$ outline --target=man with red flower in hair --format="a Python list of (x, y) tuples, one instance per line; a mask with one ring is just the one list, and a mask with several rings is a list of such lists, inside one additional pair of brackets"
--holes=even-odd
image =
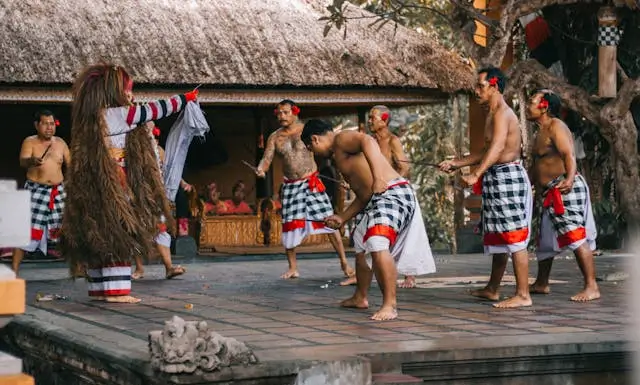
[(288, 279), (299, 277), (295, 249), (303, 241), (306, 236), (313, 234), (328, 234), (330, 241), (339, 255), (342, 270), (348, 278), (355, 274), (353, 270), (348, 264), (343, 244), (339, 232), (324, 225), (324, 220), (333, 214), (333, 208), (325, 187), (320, 178), (314, 158), (300, 139), (304, 125), (298, 118), (301, 109), (291, 100), (283, 100), (276, 106), (274, 113), (281, 127), (271, 134), (267, 141), (263, 157), (256, 169), (256, 176), (264, 177), (276, 153), (283, 161), (283, 173), (285, 178), (282, 191), (282, 241), (285, 248), (289, 266), (288, 270), (282, 274), (281, 278)]
[(528, 251), (533, 203), (532, 191), (528, 175), (520, 161), (522, 140), (518, 119), (514, 112), (507, 104), (502, 94), (506, 86), (506, 77), (498, 68), (490, 67), (478, 71), (478, 81), (475, 87), (475, 93), (478, 101), (488, 112), (484, 130), (485, 144), (482, 151), (457, 160), (440, 162), (440, 169), (448, 173), (465, 166), (476, 166), (472, 173), (462, 177), (464, 183), (473, 187), (474, 193), (482, 195), (482, 219), (483, 241), (485, 254), (493, 256), (492, 269), (490, 279), (485, 288), (471, 292), (474, 296), (494, 301), (498, 301), (500, 284), (510, 255), (513, 261), (516, 280), (516, 292), (514, 296), (493, 305), (500, 308), (514, 308), (532, 305), (528, 281)]
[(51, 111), (41, 110), (36, 113), (34, 123), (37, 134), (26, 138), (23, 142), (20, 153), (20, 165), (27, 169), (26, 182), (24, 188), (31, 191), (31, 242), (23, 248), (16, 248), (13, 253), (12, 262), (12, 268), (17, 273), (25, 252), (35, 252), (38, 248), (45, 254), (60, 255), (55, 248), (59, 240), (59, 232), (62, 222), (65, 195), (62, 168), (63, 164), (68, 167), (70, 163), (70, 152), (66, 143), (62, 138), (55, 136), (56, 128), (60, 124)]
[(537, 279), (530, 289), (533, 294), (549, 294), (549, 277), (554, 256), (564, 249), (572, 249), (584, 278), (584, 289), (570, 299), (573, 301), (584, 302), (600, 298), (599, 288), (596, 282), (593, 252), (596, 248), (597, 232), (591, 206), (588, 187), (584, 178), (577, 171), (574, 142), (570, 131), (566, 124), (558, 118), (561, 107), (561, 98), (549, 90), (538, 90), (530, 97), (527, 112), (527, 119), (536, 123), (539, 127), (533, 149), (534, 162), (532, 176), (539, 192), (544, 196), (543, 210), (537, 254), (539, 268)]

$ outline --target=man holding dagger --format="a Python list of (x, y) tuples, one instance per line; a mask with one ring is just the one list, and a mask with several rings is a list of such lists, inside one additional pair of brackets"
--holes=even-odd
[(40, 110), (34, 117), (34, 125), (37, 133), (27, 138), (23, 141), (20, 153), (20, 165), (27, 169), (25, 188), (31, 191), (31, 242), (23, 248), (14, 249), (12, 260), (12, 268), (17, 273), (25, 252), (33, 252), (39, 249), (44, 253), (56, 255), (55, 245), (59, 242), (59, 232), (62, 222), (65, 195), (62, 169), (63, 163), (67, 168), (70, 163), (70, 152), (66, 143), (62, 138), (55, 136), (56, 128), (59, 124), (50, 110)]

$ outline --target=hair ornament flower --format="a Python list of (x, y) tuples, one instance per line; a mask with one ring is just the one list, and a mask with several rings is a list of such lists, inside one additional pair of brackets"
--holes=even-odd
[(547, 109), (549, 107), (549, 103), (546, 99), (542, 98), (538, 105), (539, 110), (540, 109)]
[(160, 135), (160, 130), (156, 127), (154, 127), (152, 131), (153, 136), (155, 137), (159, 137)]
[(56, 119), (54, 123), (56, 127), (60, 126), (60, 121)]
[(497, 86), (498, 82), (498, 78), (494, 76), (495, 77), (490, 78), (488, 81), (489, 85), (493, 86)]
[(381, 119), (386, 122), (387, 122), (389, 118), (389, 114), (386, 112), (385, 112), (381, 114)]

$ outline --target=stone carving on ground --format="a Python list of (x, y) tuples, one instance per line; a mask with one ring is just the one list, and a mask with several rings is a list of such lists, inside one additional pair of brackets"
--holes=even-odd
[(258, 363), (257, 359), (253, 353), (244, 343), (232, 338), (227, 338), (209, 329), (206, 321), (187, 321), (175, 315), (170, 321), (166, 321), (164, 329), (149, 332), (149, 346), (151, 357), (151, 363), (153, 368), (162, 372), (174, 374), (182, 373), (211, 372), (233, 365), (248, 365)]

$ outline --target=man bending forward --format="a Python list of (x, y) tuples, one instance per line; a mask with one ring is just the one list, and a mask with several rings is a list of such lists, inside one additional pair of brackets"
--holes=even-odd
[[(398, 270), (407, 275), (420, 275), (435, 272), (435, 265), (429, 249), (424, 247), (428, 240), (416, 198), (410, 184), (395, 171), (381, 152), (374, 138), (359, 132), (349, 131), (335, 134), (328, 123), (314, 119), (305, 124), (301, 139), (314, 154), (326, 157), (332, 157), (338, 169), (354, 191), (356, 198), (343, 214), (326, 217), (325, 222), (329, 227), (338, 228), (362, 211), (361, 219), (356, 225), (354, 240), (356, 252), (363, 257), (356, 260), (357, 287), (354, 296), (342, 302), (343, 307), (368, 308), (367, 294), (374, 271), (383, 295), (383, 305), (371, 318), (375, 320), (389, 320), (397, 318), (396, 297), (396, 282)], [(373, 273), (367, 259), (372, 256)]]

